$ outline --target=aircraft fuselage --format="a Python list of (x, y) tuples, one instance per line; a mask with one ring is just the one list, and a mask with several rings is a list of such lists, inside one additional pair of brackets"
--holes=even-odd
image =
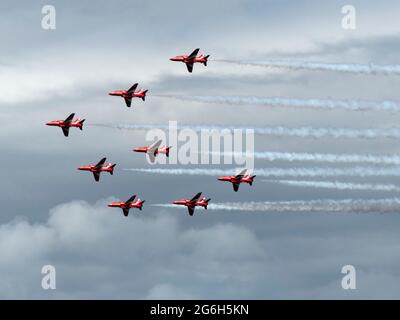
[(147, 90), (144, 90), (143, 89), (136, 91), (132, 92), (128, 92), (128, 90), (118, 90), (110, 92), (109, 95), (114, 96), (119, 96), (125, 98), (141, 98), (143, 99), (146, 95)]
[(219, 181), (227, 181), (233, 183), (245, 183), (252, 184), (254, 179), (254, 177), (249, 175), (246, 175), (241, 178), (236, 178), (236, 176), (226, 176), (218, 178)]
[(50, 126), (67, 127), (77, 127), (82, 129), (83, 125), (83, 123), (81, 119), (75, 119), (77, 120), (72, 121), (69, 123), (67, 123), (63, 120), (54, 120), (46, 123), (46, 125)]
[(184, 206), (189, 207), (193, 208), (197, 206), (200, 206), (205, 208), (207, 210), (208, 202), (206, 198), (202, 198), (202, 199), (196, 201), (192, 201), (187, 199), (177, 200), (173, 202), (173, 204), (180, 205), (186, 205)]
[(189, 58), (189, 56), (185, 55), (181, 55), (183, 56), (178, 56), (171, 58), (170, 57), (170, 61), (174, 61), (186, 63), (207, 63), (207, 59), (204, 55), (200, 55), (194, 58)]
[(109, 164), (99, 167), (98, 168), (95, 164), (91, 164), (93, 165), (83, 166), (78, 167), (78, 170), (94, 172), (113, 172), (114, 168), (115, 167), (111, 164)]
[[(171, 147), (164, 146), (164, 147), (157, 148), (154, 152), (154, 155), (161, 154), (166, 154), (168, 157), (169, 153), (169, 150)], [(152, 149), (149, 147), (140, 147), (132, 149), (132, 151), (137, 152), (143, 153), (147, 153)]]
[(138, 200), (132, 203), (128, 204), (124, 202), (113, 202), (109, 204), (108, 203), (108, 207), (117, 207), (123, 209), (138, 208), (142, 208), (142, 204), (140, 200)]

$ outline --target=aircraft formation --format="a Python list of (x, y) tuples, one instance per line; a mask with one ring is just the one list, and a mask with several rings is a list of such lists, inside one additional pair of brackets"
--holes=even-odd
[[(134, 83), (128, 90), (117, 90), (109, 92), (109, 96), (116, 96), (124, 98), (125, 103), (127, 107), (131, 107), (132, 99), (138, 98), (144, 101), (148, 90), (141, 89), (137, 90), (138, 83)], [(105, 157), (96, 163), (78, 167), (78, 170), (91, 172), (96, 182), (100, 182), (100, 173), (107, 172), (113, 175), (116, 164), (107, 163)], [(83, 131), (83, 124), (85, 120), (80, 118), (74, 119), (76, 113), (72, 113), (64, 120), (54, 120), (46, 123), (46, 125), (60, 127), (65, 137), (69, 137), (69, 129), (75, 127)], [(170, 58), (171, 61), (184, 62), (189, 73), (192, 73), (194, 64), (199, 63), (207, 66), (208, 59), (210, 55), (197, 55), (200, 49), (196, 48), (190, 55), (182, 55)], [(133, 149), (132, 151), (140, 153), (145, 153), (148, 157), (149, 161), (153, 163), (157, 154), (164, 154), (168, 158), (171, 146), (161, 146), (163, 140), (158, 140), (149, 146), (139, 147)], [(206, 210), (211, 199), (205, 197), (201, 198), (202, 192), (198, 192), (196, 195), (189, 199), (174, 200), (172, 204), (186, 206), (188, 210), (189, 215), (193, 216), (196, 207), (202, 207)], [(247, 169), (243, 169), (238, 175), (226, 176), (216, 178), (220, 181), (226, 181), (231, 183), (235, 192), (238, 192), (241, 183), (246, 183), (251, 186), (256, 176), (248, 174)], [(124, 216), (128, 216), (130, 209), (135, 208), (142, 210), (145, 200), (137, 199), (135, 194), (126, 201), (111, 202), (107, 207), (116, 207), (122, 209)]]

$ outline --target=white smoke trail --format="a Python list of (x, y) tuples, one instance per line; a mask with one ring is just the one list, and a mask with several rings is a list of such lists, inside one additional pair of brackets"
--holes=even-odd
[(268, 59), (266, 60), (257, 61), (241, 60), (213, 60), (216, 61), (241, 65), (253, 66), (257, 66), (269, 68), (278, 68), (296, 70), (328, 71), (360, 74), (377, 75), (379, 74), (384, 75), (400, 75), (400, 65), (387, 65), (365, 64), (328, 63), (287, 60), (280, 60)]
[[(368, 200), (360, 199), (330, 200), (331, 199), (322, 200), (296, 201), (257, 202), (217, 203), (209, 203), (208, 210), (246, 211), (253, 212), (320, 212), (345, 213), (397, 213), (400, 209), (400, 198), (389, 198), (387, 199)], [(158, 204), (155, 206), (160, 206), (170, 208), (175, 206), (168, 204)]]
[(400, 187), (392, 184), (380, 184), (354, 183), (350, 183), (335, 181), (315, 181), (303, 180), (305, 181), (297, 180), (263, 180), (269, 182), (273, 182), (282, 184), (290, 186), (303, 187), (321, 188), (343, 190), (349, 190), (382, 191), (386, 191), (390, 192), (393, 191), (400, 192)]
[(184, 101), (189, 101), (209, 103), (229, 104), (234, 105), (261, 105), (275, 107), (295, 107), (302, 108), (325, 109), (331, 110), (336, 109), (340, 109), (352, 111), (370, 110), (379, 111), (389, 111), (396, 112), (400, 111), (400, 104), (396, 101), (347, 100), (321, 99), (302, 99), (292, 98), (270, 97), (242, 96), (197, 96), (163, 95), (156, 95), (162, 97), (171, 98)]
[[(188, 125), (178, 125), (177, 130), (190, 129), (200, 133), (203, 130), (214, 130), (221, 131), (226, 129), (231, 130), (239, 129), (240, 130), (253, 129), (256, 134), (283, 137), (316, 138), (314, 139), (323, 138), (361, 138), (366, 139), (385, 138), (400, 139), (400, 129), (396, 128), (370, 128), (362, 129), (340, 128), (320, 128), (306, 127), (292, 128), (277, 126), (279, 127), (246, 127), (240, 126), (236, 127), (228, 126)], [(163, 124), (89, 124), (86, 126), (94, 126), (112, 128), (124, 130), (138, 130), (159, 129), (168, 130), (170, 129), (169, 125)]]
[[(271, 161), (282, 160), (291, 162), (296, 161), (328, 162), (329, 163), (368, 163), (375, 164), (398, 165), (400, 164), (400, 155), (385, 155), (379, 156), (367, 154), (333, 154), (311, 153), (303, 153), (281, 152), (254, 152), (254, 159), (261, 159)], [(242, 153), (216, 152), (210, 152), (207, 154), (226, 156), (242, 156)]]
[[(306, 168), (269, 168), (257, 169), (253, 172), (258, 176), (265, 177), (333, 177), (337, 176), (356, 177), (371, 177), (400, 176), (400, 167), (377, 168), (360, 166), (361, 167), (337, 168), (322, 167)], [(130, 169), (124, 169), (124, 170), (137, 172), (158, 174), (175, 175), (204, 175), (208, 176), (231, 175), (235, 174), (238, 170), (232, 169), (202, 169), (198, 168), (190, 169), (174, 169), (152, 168), (148, 169), (140, 168), (132, 168)]]

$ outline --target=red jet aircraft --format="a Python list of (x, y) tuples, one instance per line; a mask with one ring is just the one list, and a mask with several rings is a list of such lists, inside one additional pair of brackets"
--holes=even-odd
[(199, 200), (200, 196), (201, 196), (202, 192), (198, 192), (192, 199), (188, 199), (178, 200), (174, 201), (173, 204), (180, 205), (185, 205), (188, 209), (189, 215), (192, 216), (193, 216), (195, 207), (198, 206), (204, 207), (206, 210), (209, 203), (208, 202), (212, 199), (206, 199), (204, 196), (203, 198)]
[(101, 172), (108, 172), (112, 175), (113, 175), (113, 171), (116, 164), (105, 164), (106, 158), (102, 158), (97, 164), (93, 164), (86, 166), (82, 166), (78, 168), (78, 170), (89, 171), (93, 173), (95, 181), (99, 181)]
[(198, 52), (201, 49), (197, 48), (189, 55), (183, 55), (170, 58), (171, 61), (177, 61), (185, 63), (187, 67), (188, 72), (192, 74), (194, 62), (195, 63), (201, 63), (205, 65), (203, 66), (207, 66), (208, 59), (210, 55), (205, 55), (207, 56), (201, 55), (197, 56)]
[(222, 181), (226, 181), (231, 182), (234, 190), (236, 193), (239, 189), (240, 183), (247, 183), (251, 186), (256, 175), (251, 176), (251, 175), (246, 174), (247, 170), (248, 169), (244, 169), (238, 174), (234, 176), (226, 176), (218, 178), (218, 180)]
[(166, 147), (168, 146), (159, 147), (162, 142), (162, 140), (157, 140), (157, 141), (152, 144), (152, 145), (145, 147), (134, 148), (132, 151), (137, 152), (146, 153), (148, 156), (151, 163), (153, 163), (155, 160), (156, 155), (160, 153), (166, 154), (167, 157), (169, 157), (169, 153), (171, 146)]
[(68, 116), (65, 120), (54, 120), (47, 123), (46, 124), (46, 125), (51, 126), (56, 126), (61, 127), (62, 131), (67, 138), (69, 134), (69, 128), (72, 127), (78, 127), (81, 131), (83, 128), (83, 124), (85, 120), (86, 119), (80, 119), (80, 118), (73, 120), (73, 119), (75, 115), (73, 112), (72, 114)]
[(108, 204), (108, 207), (118, 207), (122, 209), (123, 211), (124, 216), (128, 216), (130, 208), (137, 208), (142, 211), (143, 203), (146, 201), (144, 200), (137, 199), (135, 202), (136, 195), (134, 195), (126, 201), (125, 202), (121, 201), (119, 202), (115, 202)]
[(132, 98), (140, 98), (144, 101), (145, 101), (146, 93), (149, 91), (141, 89), (137, 91), (135, 91), (139, 83), (135, 83), (130, 89), (126, 90), (117, 90), (109, 93), (109, 95), (114, 96), (118, 96), (123, 97), (127, 106), (127, 107), (131, 107)]

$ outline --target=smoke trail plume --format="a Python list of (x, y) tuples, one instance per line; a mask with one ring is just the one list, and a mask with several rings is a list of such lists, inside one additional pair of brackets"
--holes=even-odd
[(316, 181), (302, 180), (304, 181), (298, 180), (264, 180), (267, 182), (273, 182), (282, 184), (290, 186), (302, 187), (321, 188), (343, 190), (354, 190), (377, 191), (386, 191), (390, 192), (393, 191), (398, 192), (400, 191), (400, 187), (396, 186), (392, 184), (380, 184), (354, 183), (350, 183), (334, 181)]
[[(400, 209), (400, 198), (389, 198), (387, 199), (368, 200), (360, 199), (332, 200), (329, 199), (325, 200), (296, 201), (257, 202), (218, 203), (209, 203), (208, 210), (246, 211), (251, 212), (322, 212), (343, 213), (397, 213)], [(174, 206), (169, 204), (159, 204), (155, 206), (165, 207), (169, 208)]]
[[(400, 168), (398, 167), (377, 168), (360, 166), (361, 167), (335, 168), (324, 167), (304, 168), (269, 168), (257, 169), (253, 172), (258, 176), (267, 177), (333, 177), (337, 176), (356, 177), (373, 177), (400, 176)], [(231, 175), (237, 174), (238, 170), (234, 169), (202, 169), (198, 168), (190, 169), (174, 169), (152, 168), (148, 169), (140, 168), (123, 169), (125, 170), (146, 173), (173, 175), (203, 175), (208, 176)]]
[[(197, 125), (178, 125), (177, 130), (190, 129), (200, 133), (203, 130), (214, 130), (221, 131), (226, 129), (231, 130), (237, 129), (245, 131), (247, 129), (254, 129), (255, 134), (272, 136), (285, 137), (312, 138), (352, 138), (354, 139), (359, 138), (368, 139), (383, 138), (400, 139), (400, 129), (396, 128), (389, 128), (385, 129), (377, 128), (358, 129), (344, 128), (322, 128), (306, 127), (292, 128), (277, 126), (279, 127), (247, 127), (239, 126), (235, 127), (231, 126), (219, 126)], [(86, 126), (91, 126), (104, 127), (125, 130), (140, 130), (159, 129), (168, 130), (170, 129), (169, 125), (163, 124), (89, 124)]]
[(396, 112), (400, 111), (400, 104), (396, 101), (349, 100), (319, 99), (302, 99), (292, 98), (270, 97), (242, 96), (198, 96), (164, 95), (156, 95), (159, 97), (171, 98), (184, 101), (190, 101), (208, 103), (214, 103), (236, 105), (260, 105), (274, 107), (294, 107), (301, 108), (324, 109), (330, 110), (339, 109), (353, 111), (369, 110), (378, 111), (389, 111)]
[(333, 71), (338, 72), (359, 74), (378, 75), (400, 75), (400, 65), (387, 65), (365, 64), (328, 63), (287, 60), (280, 60), (268, 59), (266, 60), (257, 61), (241, 60), (213, 60), (216, 61), (241, 65), (265, 67), (268, 68), (275, 68), (297, 70), (326, 71)]
[[(380, 156), (365, 154), (334, 154), (312, 153), (304, 153), (282, 152), (254, 152), (254, 159), (261, 159), (271, 161), (282, 160), (291, 162), (296, 161), (328, 162), (331, 163), (368, 163), (375, 164), (398, 165), (400, 164), (400, 155), (386, 155)], [(216, 152), (210, 152), (207, 154), (215, 154), (223, 156), (227, 155), (230, 156), (242, 156), (242, 153)]]

